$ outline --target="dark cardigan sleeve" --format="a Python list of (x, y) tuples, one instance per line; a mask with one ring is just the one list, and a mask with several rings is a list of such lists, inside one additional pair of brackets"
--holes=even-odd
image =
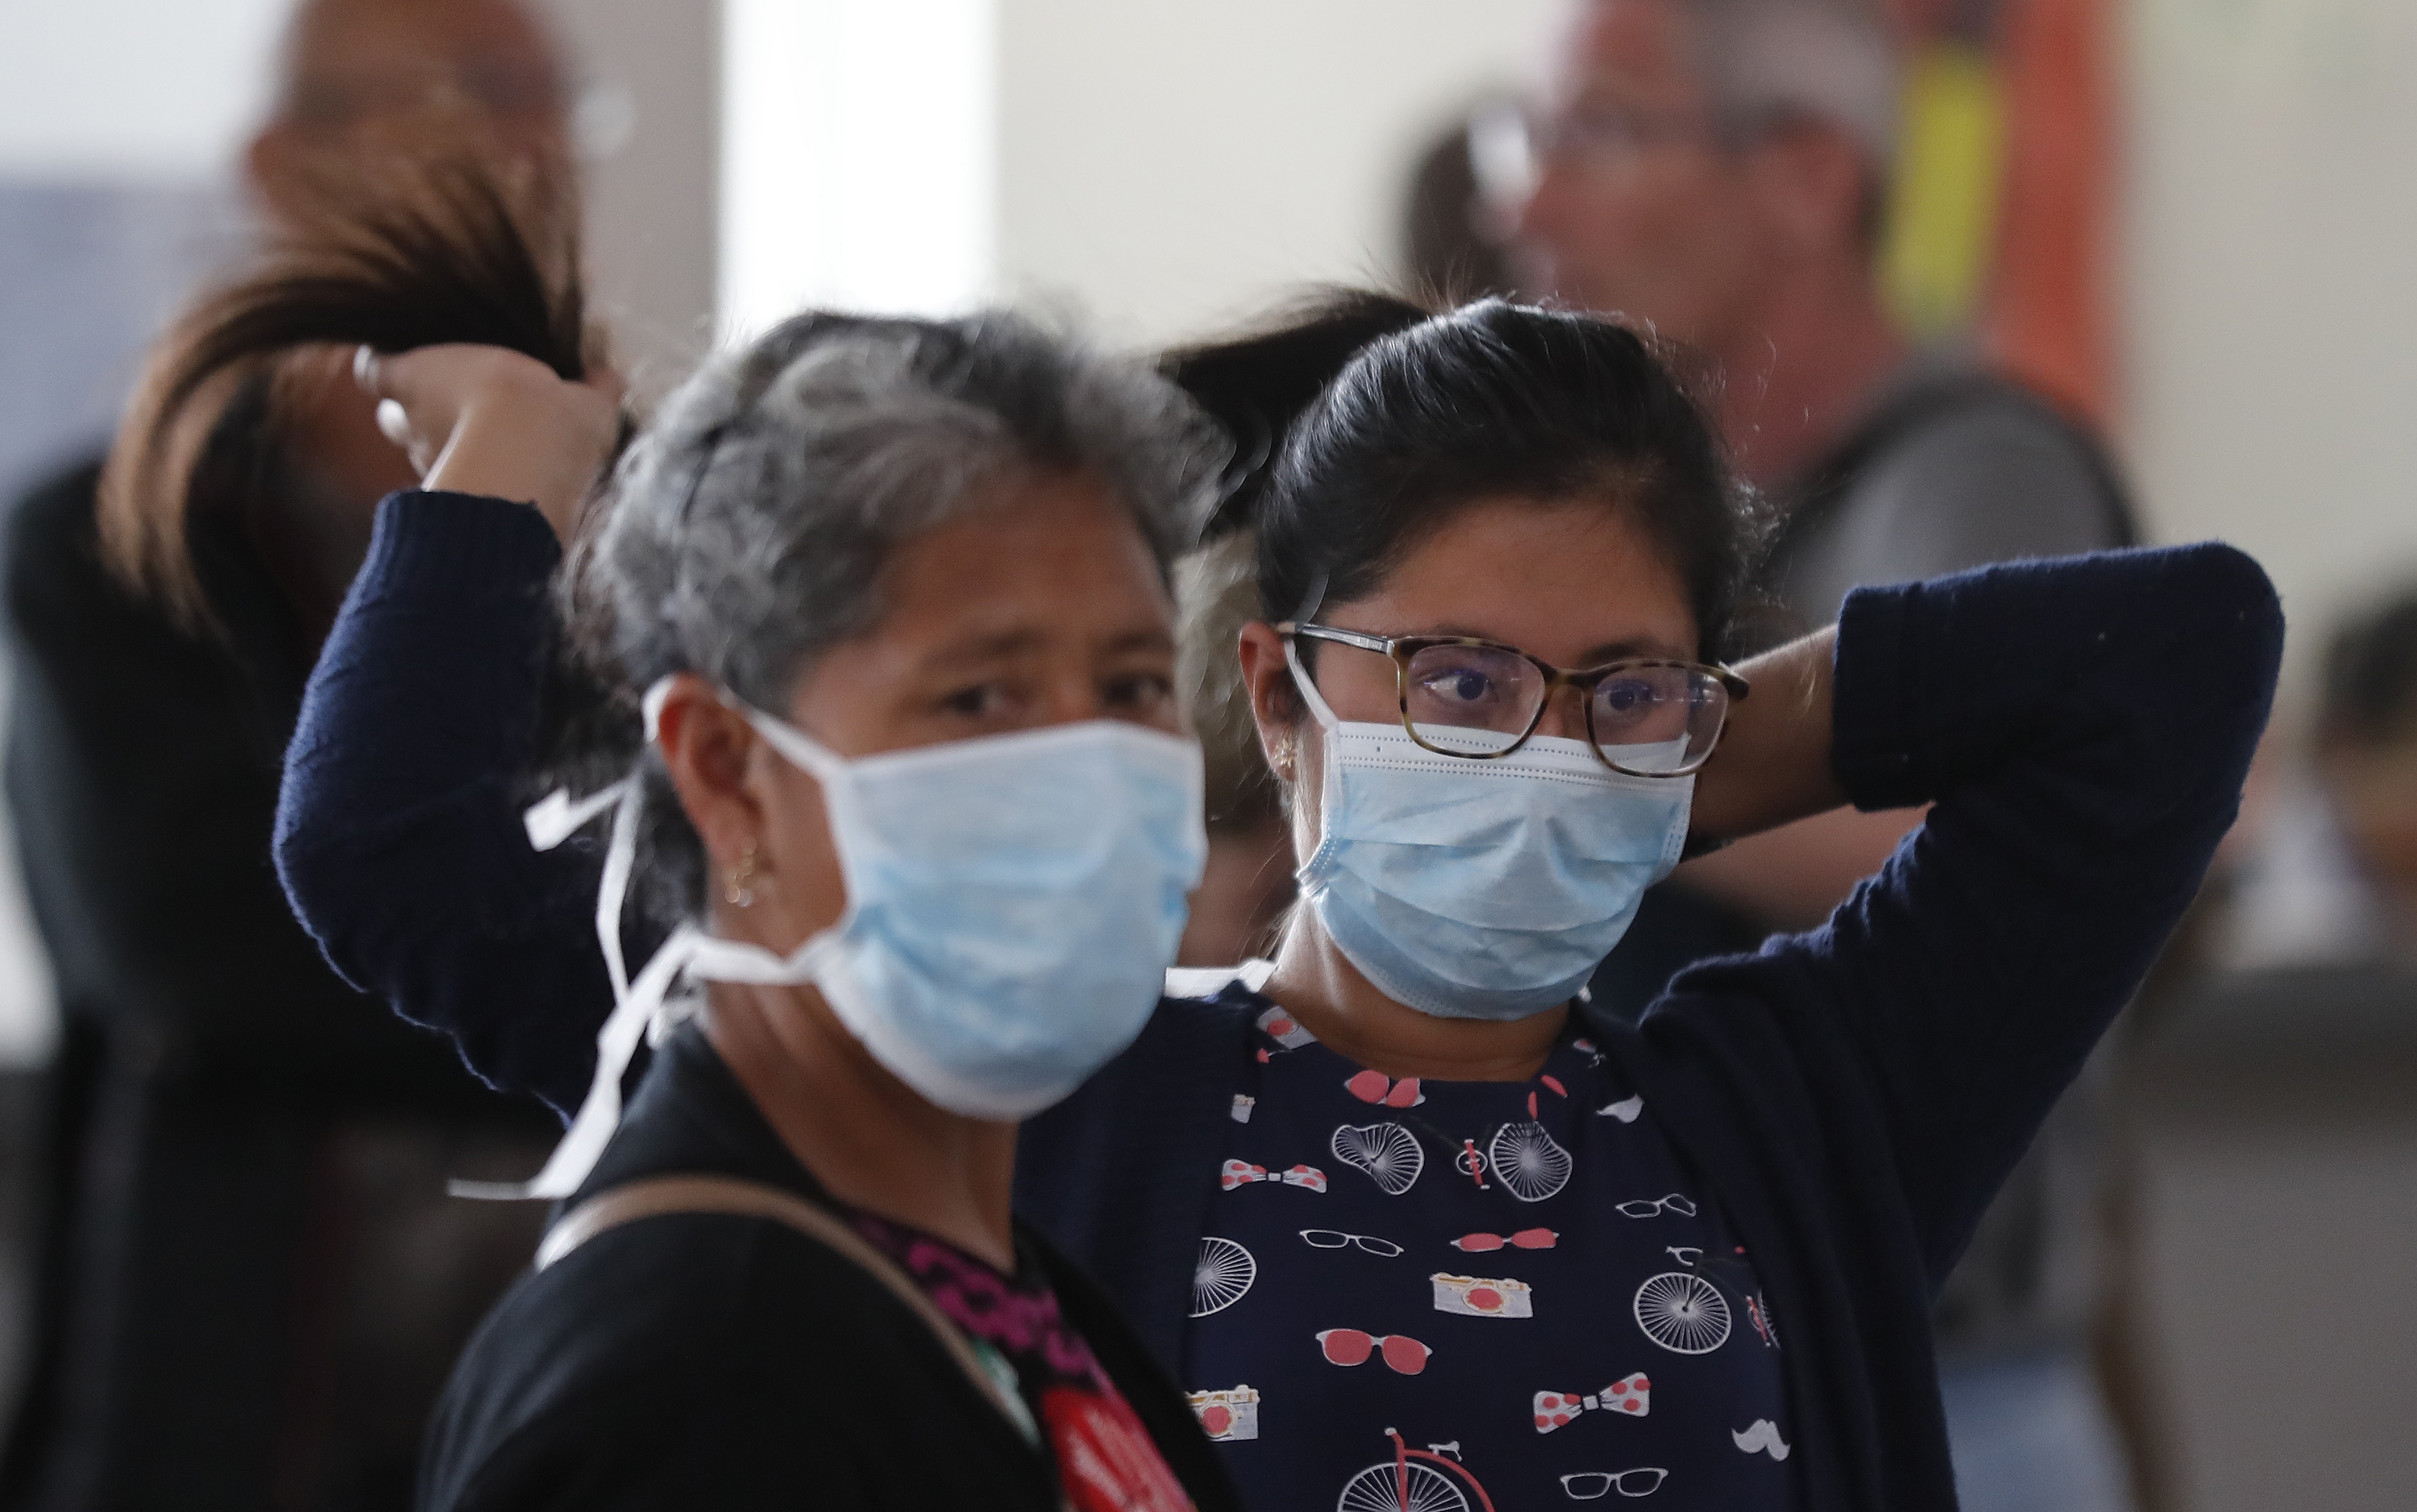
[(2237, 811), (2242, 781), (2270, 708), (2284, 634), (2279, 603), (2261, 570), (2241, 552), (2214, 544), (2009, 565), (1851, 595), (1842, 615), (1836, 656), (1833, 766), (1852, 799), (1864, 809), (1935, 802), (1924, 823), (1820, 930), (1773, 942), (1751, 967), (1677, 983), (1675, 992), (1734, 982), (1785, 1000), (1798, 1032), (1835, 1033), (1863, 1070), (1931, 1285), (1942, 1280), (1989, 1199), (2179, 921)]
[(473, 1070), (497, 1087), (535, 1092), (560, 1110), (576, 1107), (593, 1068), (593, 1036), (610, 1007), (610, 988), (592, 928), (596, 857), (578, 846), (540, 854), (530, 848), (520, 819), (552, 620), (546, 588), (561, 555), (549, 525), (528, 506), (460, 495), (404, 492), (381, 505), (372, 545), (312, 677), (287, 759), (274, 843), (279, 874), (296, 911), (340, 974), (412, 1019), (449, 1032)]

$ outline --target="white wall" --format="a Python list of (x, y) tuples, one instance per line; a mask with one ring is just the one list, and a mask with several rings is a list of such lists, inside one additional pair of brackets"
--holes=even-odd
[(2130, 458), (2156, 531), (2166, 540), (2220, 535), (2257, 554), (2281, 583), (2292, 619), (2292, 666), (2303, 675), (2342, 604), (2388, 583), (2417, 581), (2417, 6), (2397, 0), (2133, 0), (2131, 34), (2132, 128), (2127, 272)]
[(0, 173), (31, 176), (199, 179), (218, 172), (252, 121), (269, 72), (270, 53), (289, 0), (0, 0)]
[(1214, 329), (1311, 281), (1366, 281), (1393, 273), (1401, 204), (1415, 152), (1473, 94), (1519, 77), (1558, 0), (1002, 0), (999, 278), (1011, 294), (1069, 300), (1118, 336), (1154, 342)]
[(1130, 343), (1154, 343), (1215, 328), (1314, 281), (1378, 281), (1392, 274), (1401, 202), (1413, 154), (1466, 100), (1520, 75), (1558, 0), (725, 0), (727, 76), (722, 326), (752, 329), (805, 304), (939, 312), (998, 297), (1068, 309)]
[(990, 293), (996, 266), (998, 0), (724, 0), (722, 325), (732, 335), (753, 333), (807, 307), (937, 314), (967, 309)]
[(658, 392), (687, 371), (711, 343), (720, 235), (721, 69), (720, 0), (548, 0), (588, 87), (588, 102), (607, 117), (593, 143), (610, 150), (588, 165), (588, 243), (597, 307), (611, 321), (633, 382), (643, 392)]

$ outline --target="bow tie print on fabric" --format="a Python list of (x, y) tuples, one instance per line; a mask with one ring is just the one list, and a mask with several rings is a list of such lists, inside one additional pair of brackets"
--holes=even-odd
[(1229, 1158), (1223, 1165), (1221, 1178), (1222, 1189), (1230, 1192), (1246, 1184), (1273, 1182), (1323, 1194), (1328, 1188), (1328, 1179), (1322, 1171), (1305, 1165), (1298, 1165), (1281, 1172), (1271, 1172), (1267, 1168)]
[(1607, 1386), (1600, 1394), (1587, 1395), (1549, 1392), (1536, 1392), (1533, 1400), (1534, 1422), (1538, 1433), (1549, 1433), (1573, 1421), (1582, 1412), (1599, 1410), (1639, 1418), (1649, 1413), (1649, 1382), (1646, 1374), (1638, 1371)]

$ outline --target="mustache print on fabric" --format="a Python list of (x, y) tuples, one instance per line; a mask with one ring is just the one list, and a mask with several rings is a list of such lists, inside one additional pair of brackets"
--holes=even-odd
[(1782, 1440), (1776, 1425), (1769, 1419), (1756, 1419), (1746, 1430), (1732, 1430), (1732, 1438), (1738, 1448), (1748, 1453), (1765, 1452), (1774, 1460), (1785, 1461), (1792, 1448)]

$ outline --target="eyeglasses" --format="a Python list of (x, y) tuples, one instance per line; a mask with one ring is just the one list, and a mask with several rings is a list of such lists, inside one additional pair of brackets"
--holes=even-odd
[(1624, 1497), (1643, 1497), (1658, 1489), (1667, 1474), (1666, 1470), (1656, 1468), (1641, 1468), (1616, 1473), (1574, 1473), (1561, 1475), (1560, 1482), (1567, 1495), (1573, 1500), (1597, 1500), (1615, 1490)]
[(1506, 1236), (1484, 1232), (1471, 1233), (1452, 1241), (1452, 1246), (1466, 1252), (1480, 1253), (1498, 1250), (1507, 1245), (1523, 1250), (1556, 1248), (1558, 1237), (1557, 1231), (1543, 1228), (1532, 1228)]
[(1698, 770), (1716, 747), (1733, 701), (1747, 696), (1749, 682), (1725, 666), (1657, 659), (1629, 659), (1584, 670), (1564, 670), (1516, 648), (1471, 637), (1435, 635), (1383, 636), (1290, 620), (1274, 627), (1283, 636), (1326, 641), (1389, 657), (1394, 664), (1402, 723), (1415, 743), (1437, 754), (1471, 759), (1495, 759), (1518, 750), (1534, 735), (1556, 690), (1567, 684), (1583, 694), (1588, 740), (1599, 759), (1617, 771), (1643, 777), (1677, 777)]
[(1385, 1365), (1397, 1373), (1413, 1376), (1423, 1372), (1431, 1352), (1426, 1345), (1405, 1336), (1376, 1336), (1357, 1329), (1330, 1329), (1315, 1335), (1327, 1361), (1339, 1366), (1355, 1367), (1365, 1363), (1373, 1353), (1380, 1353)]
[(1384, 1258), (1393, 1258), (1404, 1254), (1404, 1247), (1398, 1244), (1379, 1237), (1351, 1234), (1336, 1230), (1307, 1229), (1299, 1231), (1305, 1242), (1315, 1247), (1332, 1250), (1353, 1245), (1368, 1253)]
[(1634, 1218), (1649, 1218), (1660, 1215), (1665, 1211), (1691, 1217), (1697, 1215), (1697, 1208), (1689, 1199), (1680, 1194), (1674, 1193), (1656, 1199), (1634, 1199), (1616, 1204), (1616, 1211), (1623, 1215)]

